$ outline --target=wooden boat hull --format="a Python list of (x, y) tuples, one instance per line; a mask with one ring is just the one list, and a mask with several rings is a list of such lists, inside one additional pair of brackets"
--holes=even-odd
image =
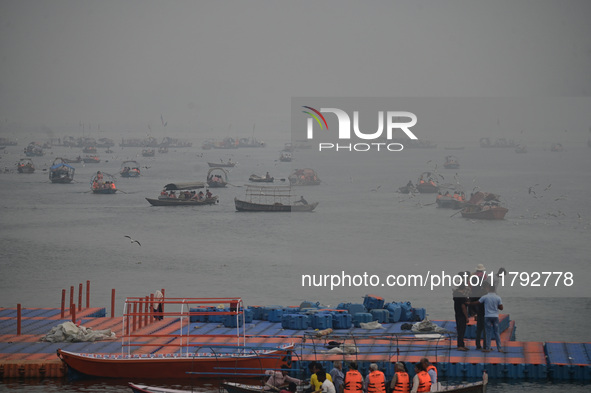
[(115, 194), (117, 191), (117, 189), (107, 188), (109, 189), (98, 189), (94, 190), (93, 188), (92, 192), (96, 194)]
[(177, 389), (173, 389), (150, 386), (146, 385), (134, 384), (130, 382), (128, 385), (131, 389), (133, 393), (191, 393), (191, 390)]
[(126, 178), (135, 178), (140, 177), (140, 172), (138, 171), (130, 171), (128, 172), (121, 172), (120, 175), (121, 177)]
[(438, 186), (428, 183), (420, 183), (416, 185), (416, 189), (421, 193), (434, 193), (438, 192), (439, 188)]
[(207, 205), (211, 205), (217, 203), (219, 197), (215, 196), (211, 198), (207, 198), (203, 200), (184, 200), (171, 198), (167, 199), (144, 198), (153, 206), (192, 206)]
[(84, 158), (83, 161), (85, 163), (100, 163), (100, 159)]
[(445, 169), (459, 169), (459, 164), (457, 163), (447, 163), (443, 165)]
[(208, 181), (207, 183), (210, 188), (225, 188), (227, 184), (228, 183), (222, 182), (218, 182)]
[(463, 208), (464, 207), (466, 203), (462, 201), (458, 201), (458, 200), (451, 197), (442, 196), (436, 200), (437, 206), (441, 208), (449, 208), (458, 210)]
[[(256, 374), (263, 374), (266, 369), (279, 369), (282, 365), (286, 364), (291, 353), (291, 349), (272, 351), (255, 355), (218, 357), (212, 356), (198, 356), (156, 357), (133, 355), (131, 357), (118, 355), (100, 355), (75, 353), (58, 349), (56, 355), (71, 369), (86, 376), (106, 378), (165, 379), (209, 378), (217, 376), (226, 376), (230, 374), (242, 377), (251, 377)], [(260, 373), (254, 371), (260, 369)]]
[(73, 178), (69, 177), (52, 177), (50, 179), (52, 183), (63, 184), (71, 183), (73, 180)]
[(230, 168), (235, 167), (236, 164), (234, 163), (214, 163), (208, 162), (208, 166), (211, 168), (218, 167), (226, 168)]
[(290, 205), (280, 204), (261, 204), (245, 201), (240, 200), (235, 197), (235, 206), (237, 211), (246, 212), (310, 212), (314, 210), (318, 204), (318, 202), (313, 203), (305, 205), (305, 204)]
[(264, 390), (263, 386), (259, 385), (251, 385), (239, 383), (231, 382), (223, 382), (222, 387), (229, 393), (262, 393)]
[(484, 210), (479, 206), (466, 206), (461, 212), (462, 217), (472, 219), (502, 220), (505, 216), (509, 209), (499, 206), (493, 207), (489, 209)]
[(29, 174), (30, 174), (35, 172), (35, 168), (25, 167), (18, 167), (17, 169), (18, 173)]
[(272, 177), (269, 178), (256, 176), (251, 176), (250, 178), (249, 176), (249, 181), (254, 182), (259, 182), (270, 183), (274, 182), (274, 178)]

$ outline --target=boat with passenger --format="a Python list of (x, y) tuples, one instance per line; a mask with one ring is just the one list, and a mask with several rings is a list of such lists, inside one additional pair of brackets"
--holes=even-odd
[(49, 178), (52, 183), (59, 183), (63, 184), (72, 182), (74, 178), (75, 168), (65, 162), (63, 158), (57, 157), (52, 164), (49, 170)]
[(62, 159), (64, 163), (69, 163), (67, 164), (76, 163), (80, 163), (82, 162), (82, 158), (80, 155), (74, 159), (62, 158), (64, 159)]
[(502, 206), (498, 195), (492, 193), (479, 191), (471, 196), (464, 207), (461, 211), (462, 217), (472, 219), (503, 220), (508, 210), (506, 207)]
[(82, 162), (87, 163), (100, 163), (101, 160), (100, 160), (99, 156), (93, 155), (87, 155), (81, 159), (84, 161)]
[(310, 212), (314, 210), (319, 202), (309, 203), (301, 196), (299, 199), (293, 194), (291, 186), (264, 186), (246, 185), (245, 198), (243, 199), (234, 198), (236, 210), (242, 212)]
[(85, 146), (82, 151), (83, 153), (96, 154), (97, 152), (97, 148), (94, 146)]
[(207, 183), (209, 187), (214, 188), (225, 188), (228, 183), (228, 172), (224, 168), (218, 167), (210, 168), (207, 174)]
[(142, 152), (142, 156), (145, 157), (154, 157), (155, 155), (155, 149), (143, 149)]
[(231, 168), (236, 166), (236, 163), (231, 160), (231, 158), (227, 160), (229, 161), (224, 162), (221, 158), (220, 161), (222, 162), (218, 163), (208, 162), (208, 166), (211, 168), (217, 168), (215, 167), (226, 168)]
[(177, 182), (165, 185), (158, 198), (144, 198), (153, 206), (188, 206), (211, 205), (218, 203), (218, 196), (212, 194), (207, 188), (204, 194), (202, 190), (198, 193), (194, 190), (205, 188), (205, 183), (201, 182)]
[(459, 162), (458, 158), (452, 155), (449, 155), (445, 157), (445, 161), (443, 165), (445, 169), (458, 169), (459, 167)]
[(21, 158), (18, 163), (17, 165), (17, 169), (18, 173), (30, 174), (35, 172), (35, 166), (32, 160), (28, 158)]
[(93, 193), (98, 194), (113, 194), (117, 192), (117, 189), (112, 175), (100, 171), (96, 171), (98, 172), (91, 178), (90, 184), (90, 188)]
[(270, 183), (274, 182), (274, 177), (270, 176), (268, 171), (265, 176), (260, 176), (255, 174), (251, 174), (249, 178), (249, 181), (254, 182), (266, 182)]
[(24, 148), (24, 152), (27, 157), (43, 156), (44, 154), (42, 146), (34, 142), (32, 142)]
[(437, 180), (434, 174), (430, 172), (423, 172), (420, 176), (417, 184), (416, 185), (416, 189), (421, 193), (435, 193), (439, 191), (439, 187), (437, 183)]
[(122, 163), (120, 171), (120, 175), (121, 177), (130, 178), (136, 178), (140, 176), (141, 175), (140, 170), (140, 165), (137, 161), (133, 160), (127, 160)]
[(303, 169), (297, 169), (290, 175), (288, 177), (291, 185), (298, 186), (319, 185), (321, 181), (314, 170), (309, 168)]
[(282, 162), (291, 162), (292, 160), (292, 153), (288, 151), (282, 151), (279, 159)]
[(462, 209), (466, 204), (465, 196), (463, 192), (454, 191), (453, 195), (446, 191), (444, 194), (439, 193), (436, 198), (437, 207), (441, 208)]

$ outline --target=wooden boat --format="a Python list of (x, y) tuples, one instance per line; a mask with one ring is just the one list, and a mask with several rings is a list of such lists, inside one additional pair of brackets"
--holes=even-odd
[(155, 150), (153, 149), (143, 149), (142, 152), (142, 156), (145, 157), (154, 157), (155, 155)]
[(64, 158), (62, 159), (64, 163), (78, 163), (82, 162), (82, 158), (83, 157), (79, 156), (75, 159), (70, 159)]
[(466, 202), (464, 201), (459, 200), (450, 195), (438, 195), (436, 201), (437, 206), (441, 208), (461, 209), (466, 205)]
[(140, 166), (138, 162), (133, 160), (127, 160), (122, 163), (120, 171), (120, 175), (121, 177), (130, 178), (135, 178), (140, 176), (141, 175), (140, 170)]
[(117, 192), (113, 177), (109, 174), (98, 171), (91, 179), (90, 184), (90, 188), (93, 193), (98, 194), (113, 194)]
[(208, 162), (208, 166), (211, 168), (217, 168), (215, 167), (224, 168), (230, 168), (235, 167), (236, 163), (231, 161), (231, 159), (230, 158), (227, 162), (223, 162), (223, 160), (219, 160), (221, 161), (219, 164), (217, 163)]
[(136, 384), (129, 382), (128, 385), (131, 389), (133, 393), (193, 393), (195, 390), (176, 389), (164, 388), (160, 387)]
[(17, 169), (18, 173), (29, 174), (34, 173), (35, 169), (35, 166), (32, 160), (27, 158), (22, 158), (17, 165)]
[(515, 149), (515, 152), (518, 153), (526, 153), (527, 151), (526, 146), (524, 145), (517, 145)]
[(98, 148), (108, 148), (110, 151), (110, 147), (116, 146), (113, 140), (109, 138), (100, 138), (95, 145)]
[(218, 203), (218, 196), (213, 196), (209, 198), (197, 199), (193, 197), (188, 198), (181, 198), (167, 197), (161, 196), (156, 199), (152, 198), (144, 198), (153, 206), (189, 206), (212, 205)]
[(314, 210), (319, 202), (309, 203), (302, 197), (297, 201), (292, 192), (291, 186), (262, 186), (246, 185), (245, 199), (234, 198), (236, 210), (242, 212), (310, 212)]
[(230, 382), (223, 382), (222, 387), (229, 393), (264, 393), (264, 386), (260, 385), (253, 385), (240, 383)]
[(227, 376), (232, 369), (236, 376), (252, 376), (254, 370), (262, 370), (258, 375), (262, 374), (265, 369), (277, 369), (286, 362), (282, 359), (290, 355), (292, 348), (287, 348), (279, 350), (252, 350), (239, 353), (217, 353), (215, 357), (210, 353), (177, 354), (139, 355), (127, 354), (105, 355), (86, 353), (78, 353), (57, 349), (57, 356), (71, 369), (86, 376), (105, 378), (169, 379), (208, 378), (219, 376)]
[(269, 176), (268, 172), (267, 175), (263, 177), (259, 176), (255, 174), (250, 175), (249, 180), (249, 181), (254, 182), (266, 182), (270, 183), (274, 182), (274, 177)]
[(423, 172), (420, 176), (417, 185), (415, 186), (417, 190), (421, 193), (435, 193), (439, 191), (439, 187), (436, 180), (435, 176), (430, 172)]
[(168, 147), (166, 146), (162, 146), (158, 148), (158, 153), (168, 153), (169, 151)]
[(228, 183), (227, 171), (223, 168), (219, 167), (210, 168), (207, 175), (207, 183), (209, 187), (214, 188), (225, 188)]
[(43, 148), (39, 145), (33, 142), (32, 141), (24, 150), (24, 152), (27, 157), (43, 156), (44, 155)]
[(459, 161), (456, 156), (449, 155), (447, 156), (446, 156), (444, 164), (443, 163), (444, 168), (449, 169), (458, 169), (459, 167)]
[(564, 149), (563, 145), (559, 143), (556, 143), (551, 146), (551, 151), (554, 152), (560, 152), (564, 151)]
[(504, 138), (499, 138), (492, 142), (490, 138), (486, 137), (484, 137), (480, 139), (480, 147), (485, 148), (514, 148), (518, 145), (512, 140), (508, 140)]
[(282, 162), (291, 162), (292, 160), (292, 156), (291, 152), (286, 151), (282, 151), (279, 160)]
[(75, 168), (67, 164), (62, 158), (58, 157), (54, 161), (52, 165), (49, 170), (49, 178), (52, 183), (59, 183), (63, 184), (72, 182), (74, 177)]
[(299, 186), (306, 185), (319, 185), (321, 181), (314, 170), (309, 168), (303, 169), (296, 169), (288, 178), (291, 185), (295, 185)]
[(238, 142), (238, 147), (265, 147), (266, 145), (265, 141), (260, 141), (253, 137), (251, 138), (240, 138)]
[(99, 157), (95, 155), (89, 156), (87, 155), (82, 159), (84, 163), (100, 163), (100, 161), (101, 161)]
[(87, 146), (83, 148), (83, 153), (97, 154), (97, 148), (94, 146)]
[(166, 185), (158, 198), (145, 198), (152, 206), (189, 206), (210, 205), (218, 203), (218, 196), (212, 195), (208, 197), (207, 194), (200, 195), (196, 194), (194, 190), (206, 187), (204, 182), (190, 182), (178, 183), (170, 183)]
[(508, 209), (490, 202), (487, 202), (481, 205), (466, 205), (461, 211), (462, 217), (472, 219), (502, 220), (505, 216), (508, 211)]

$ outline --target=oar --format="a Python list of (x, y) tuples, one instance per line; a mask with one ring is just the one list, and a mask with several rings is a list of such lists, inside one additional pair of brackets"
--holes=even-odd
[(117, 189), (118, 192), (121, 192), (125, 194), (129, 194), (127, 192), (120, 190), (122, 189)]
[(230, 184), (232, 183), (227, 183), (227, 184), (232, 186), (235, 187), (243, 187), (239, 185)]
[(457, 212), (451, 215), (450, 218), (453, 217), (462, 211), (464, 209), (462, 209)]

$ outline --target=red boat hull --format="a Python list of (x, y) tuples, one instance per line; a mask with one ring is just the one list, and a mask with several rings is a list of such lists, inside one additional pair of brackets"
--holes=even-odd
[(148, 357), (125, 357), (117, 355), (104, 355), (108, 357), (93, 357), (99, 355), (74, 353), (58, 349), (58, 356), (69, 368), (87, 376), (107, 378), (152, 379), (166, 379), (207, 378), (218, 376), (238, 375), (242, 377), (248, 377), (257, 374), (258, 378), (266, 369), (279, 369), (283, 365), (289, 363), (291, 350), (284, 350), (262, 353), (251, 356), (232, 357), (210, 356)]

